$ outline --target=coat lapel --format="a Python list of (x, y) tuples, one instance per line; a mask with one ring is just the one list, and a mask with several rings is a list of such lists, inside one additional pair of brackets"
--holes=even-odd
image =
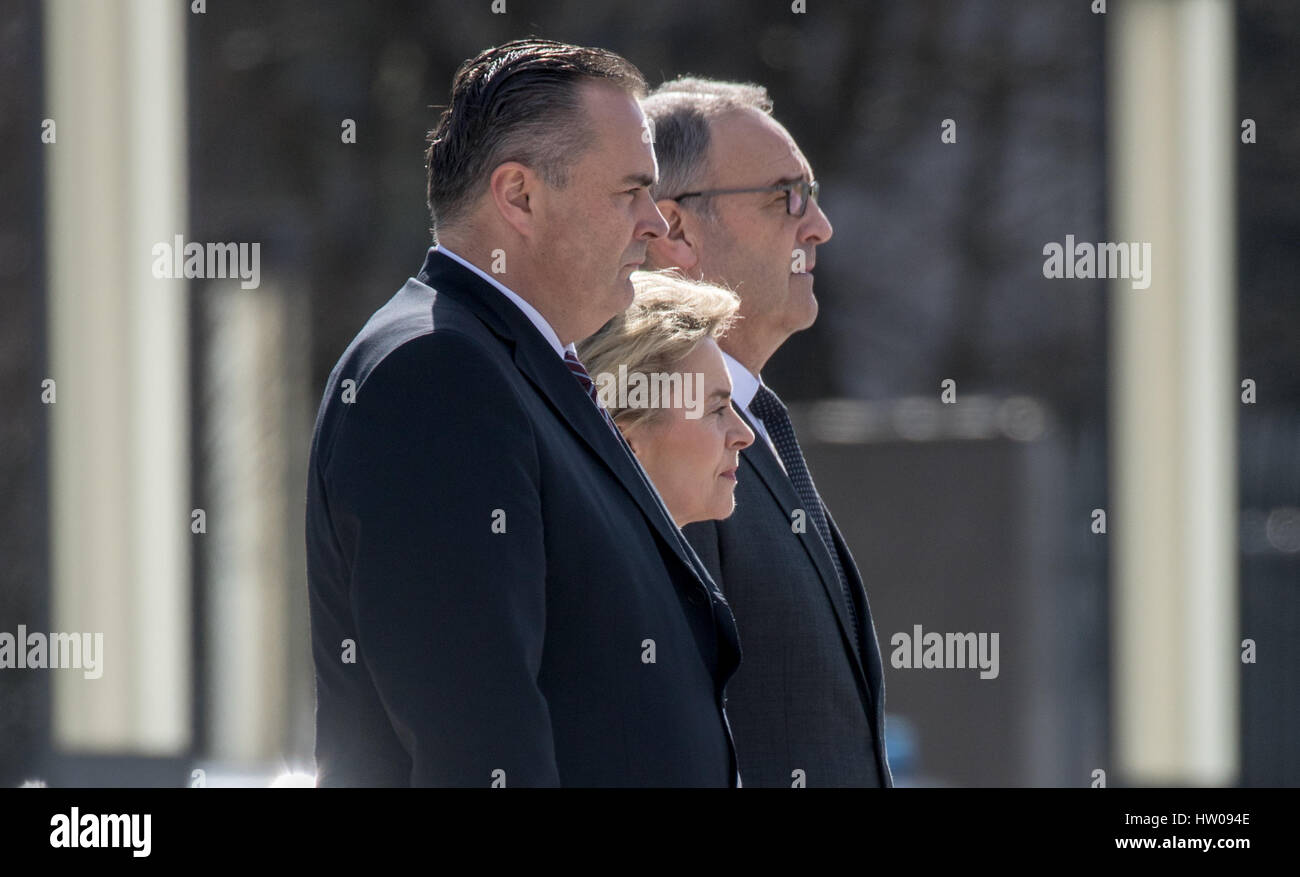
[(862, 597), (864, 610), (863, 618), (864, 638), (869, 651), (863, 660), (870, 666), (871, 672), (867, 674), (869, 683), (879, 679), (880, 687), (871, 686), (872, 704), (874, 708), (877, 733), (877, 751), (879, 768), (882, 777), (887, 777), (888, 784), (892, 786), (892, 779), (884, 753), (884, 746), (879, 742), (881, 730), (884, 726), (883, 686), (884, 682), (883, 663), (865, 588), (850, 550), (828, 509), (827, 518), (829, 528), (843, 557), (848, 561), (845, 565), (846, 574), (850, 576), (850, 587), (857, 588)]
[[(804, 532), (799, 534), (799, 539), (818, 572), (825, 592), (833, 607), (843, 637), (850, 653), (855, 656), (854, 664), (859, 680), (875, 700), (874, 691), (867, 678), (855, 642), (839, 582), (831, 558), (816, 529), (808, 519), (808, 525)], [(786, 513), (787, 520), (793, 510), (802, 507), (803, 503), (771, 448), (755, 426), (749, 415), (737, 406), (737, 411), (755, 433), (755, 441), (741, 452), (741, 456), (757, 474), (777, 502)]]
[(552, 349), (542, 341), (539, 350), (537, 345), (521, 343), (515, 346), (515, 361), (520, 369), (571, 427), (615, 475), (636, 501), (661, 537), (704, 584), (708, 575), (701, 575), (702, 565), (674, 523), (661, 497), (625, 444), (614, 435), (599, 412)]
[(472, 272), (432, 249), (418, 280), (470, 310), (496, 334), (513, 347), (513, 358), (520, 370), (581, 439), (612, 472), (637, 503), (660, 536), (717, 601), (723, 599), (696, 555), (674, 523), (660, 496), (624, 443), (614, 435), (564, 363), (522, 312), (501, 293)]

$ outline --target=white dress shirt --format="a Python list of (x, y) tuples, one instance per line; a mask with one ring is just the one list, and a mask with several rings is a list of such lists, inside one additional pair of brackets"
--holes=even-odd
[(550, 324), (532, 305), (492, 276), (458, 255), (443, 245), (434, 248), (481, 277), (501, 292), (519, 308), (551, 345), (559, 357), (564, 358), (566, 350), (573, 352), (576, 358), (576, 347), (572, 342), (566, 347), (561, 344), (558, 335)]
[(733, 357), (723, 350), (722, 355), (732, 382), (732, 401), (744, 413), (767, 444), (773, 455), (784, 471), (784, 465), (761, 419), (751, 413), (748, 408), (762, 385), (761, 377), (753, 374)]

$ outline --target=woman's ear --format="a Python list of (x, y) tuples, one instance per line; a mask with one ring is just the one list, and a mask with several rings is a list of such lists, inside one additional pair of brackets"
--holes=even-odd
[(641, 457), (641, 452), (644, 446), (644, 439), (641, 428), (643, 424), (639, 423), (629, 428), (620, 428), (624, 438), (635, 455), (639, 458)]

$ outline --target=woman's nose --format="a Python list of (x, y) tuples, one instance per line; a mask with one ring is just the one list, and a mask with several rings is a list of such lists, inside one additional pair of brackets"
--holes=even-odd
[(733, 412), (733, 416), (736, 428), (732, 430), (730, 435), (731, 441), (727, 447), (734, 447), (738, 450), (747, 447), (752, 444), (755, 438), (754, 432), (741, 420), (739, 416)]

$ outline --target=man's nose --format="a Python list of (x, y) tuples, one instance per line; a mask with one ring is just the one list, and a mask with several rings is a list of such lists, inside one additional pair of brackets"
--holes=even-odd
[(669, 225), (667, 221), (659, 210), (648, 190), (645, 190), (638, 195), (638, 199), (643, 199), (641, 211), (638, 218), (637, 239), (651, 240), (667, 236)]
[(802, 224), (799, 228), (801, 241), (819, 244), (828, 241), (833, 235), (833, 228), (828, 218), (821, 208), (819, 203), (815, 200), (810, 202)]

